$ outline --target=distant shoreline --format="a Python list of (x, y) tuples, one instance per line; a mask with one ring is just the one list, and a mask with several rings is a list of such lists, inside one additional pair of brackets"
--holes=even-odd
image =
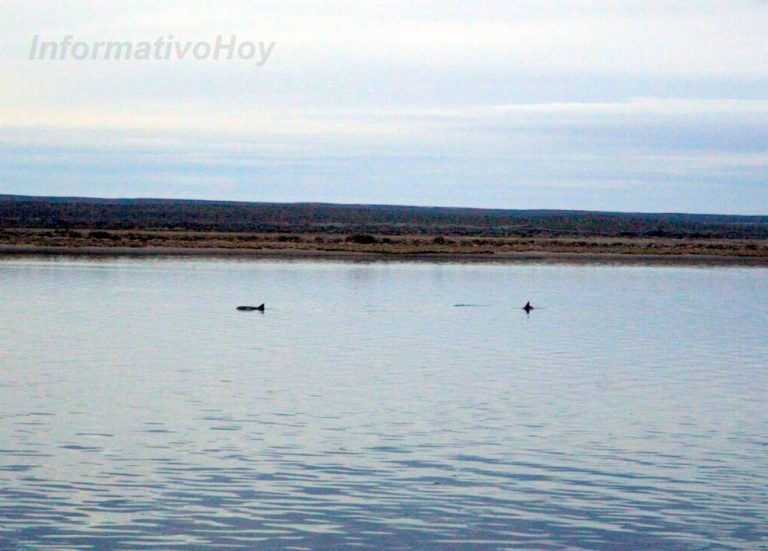
[(99, 246), (72, 247), (62, 246), (0, 245), (0, 259), (18, 257), (48, 257), (135, 258), (234, 258), (258, 260), (317, 260), (363, 262), (424, 262), (447, 263), (539, 263), (565, 264), (678, 265), (744, 266), (768, 267), (768, 257), (727, 255), (685, 254), (623, 254), (580, 252), (551, 252), (541, 251), (492, 253), (449, 253), (424, 252), (390, 253), (363, 251), (333, 251), (321, 250), (224, 248), (210, 247), (133, 247)]
[(274, 235), (284, 234), (338, 237), (356, 233), (374, 234), (384, 237), (421, 237), (513, 239), (599, 238), (638, 239), (739, 240), (768, 241), (768, 215), (741, 215), (607, 212), (552, 210), (488, 209), (476, 208), (314, 203), (257, 203), (222, 201), (13, 196), (0, 194), (0, 243), (8, 243), (1, 235), (5, 229), (36, 228), (66, 233), (79, 231), (138, 232), (144, 231)]
[(519, 236), (497, 237), (408, 234), (401, 235), (358, 233), (290, 232), (232, 232), (176, 230), (147, 230), (16, 228), (0, 228), (0, 254), (12, 255), (169, 256), (230, 256), (257, 258), (302, 258), (356, 260), (413, 260), (463, 262), (558, 262), (687, 264), (768, 265), (768, 239), (720, 239), (645, 237), (571, 236)]

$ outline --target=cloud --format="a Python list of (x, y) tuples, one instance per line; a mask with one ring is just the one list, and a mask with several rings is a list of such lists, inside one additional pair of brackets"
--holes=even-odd
[[(0, 133), (0, 177), (19, 194), (30, 180), (48, 193), (119, 196), (142, 195), (212, 198), (227, 198), (297, 201), (327, 201), (546, 207), (548, 200), (567, 201), (569, 207), (611, 209), (624, 205), (631, 210), (687, 210), (675, 207), (676, 201), (710, 211), (759, 212), (761, 203), (754, 198), (766, 196), (764, 175), (768, 172), (768, 130), (762, 122), (768, 112), (768, 102), (640, 99), (619, 103), (527, 104), (441, 109), (386, 109), (290, 112), (284, 118), (275, 113), (264, 126), (236, 126), (221, 125), (221, 118), (192, 122), (191, 126), (172, 126), (171, 120), (149, 121), (132, 128), (105, 125), (103, 116), (87, 120), (96, 126), (76, 127), (77, 120), (55, 120), (52, 127), (7, 128)], [(730, 204), (715, 197), (738, 190)], [(705, 208), (700, 198), (709, 197), (711, 208)]]
[[(755, 209), (762, 198), (768, 137), (764, 122), (768, 114), (767, 9), (764, 2), (733, 0), (610, 2), (598, 0), (478, 0), (393, 0), (373, 2), (303, 0), (252, 2), (237, 0), (217, 5), (202, 1), (112, 2), (65, 0), (54, 3), (7, 1), (0, 27), (0, 78), (13, 85), (0, 88), (0, 171), (5, 191), (123, 195), (185, 195), (255, 199), (371, 201), (531, 206), (611, 208), (612, 203), (636, 210), (706, 208)], [(149, 40), (170, 35), (181, 40), (213, 39), (219, 34), (236, 34), (242, 39), (278, 42), (270, 61), (261, 69), (243, 62), (32, 62), (25, 58), (34, 34), (53, 41), (69, 34), (83, 40)], [(708, 192), (693, 198), (697, 185)]]

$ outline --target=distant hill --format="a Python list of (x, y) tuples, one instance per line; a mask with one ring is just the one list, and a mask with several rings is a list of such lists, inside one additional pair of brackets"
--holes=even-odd
[(372, 233), (388, 235), (513, 236), (580, 236), (711, 238), (768, 239), (768, 216), (737, 216), (670, 213), (662, 214), (549, 210), (513, 210), (377, 205), (352, 205), (309, 203), (257, 203), (190, 200), (140, 199), (110, 199), (0, 195), (0, 228), (179, 230), (190, 231), (325, 233)]

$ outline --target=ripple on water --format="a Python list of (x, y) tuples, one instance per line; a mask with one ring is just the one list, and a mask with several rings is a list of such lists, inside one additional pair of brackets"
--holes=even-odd
[[(759, 270), (538, 266), (365, 265), (176, 261), (81, 263), (20, 261), (3, 264), (0, 286), (7, 291), (0, 314), (0, 346), (4, 351), (0, 387), (0, 549), (207, 549), (211, 548), (258, 549), (757, 549), (768, 546), (767, 434), (768, 348), (763, 334), (768, 318), (767, 281)], [(230, 305), (272, 296), (277, 308), (258, 318), (235, 316)], [(548, 308), (521, 316), (519, 293)], [(98, 307), (105, 302), (120, 302), (119, 313)], [(45, 308), (30, 303), (27, 297), (46, 297)], [(659, 316), (660, 306), (676, 305), (668, 316)], [(749, 319), (737, 314), (748, 306)]]

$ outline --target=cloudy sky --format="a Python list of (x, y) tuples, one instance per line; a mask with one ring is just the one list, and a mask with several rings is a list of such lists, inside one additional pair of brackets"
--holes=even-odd
[[(610, 1), (588, 0), (391, 0), (171, 1), (1, 0), (0, 41), (0, 193), (118, 197), (175, 197), (267, 201), (315, 201), (499, 207), (768, 214), (768, 2), (758, 0)], [(33, 39), (59, 42), (68, 34), (76, 41), (153, 41), (171, 36), (180, 43), (216, 40), (217, 35), (276, 45), (263, 67), (254, 60), (29, 60)]]

